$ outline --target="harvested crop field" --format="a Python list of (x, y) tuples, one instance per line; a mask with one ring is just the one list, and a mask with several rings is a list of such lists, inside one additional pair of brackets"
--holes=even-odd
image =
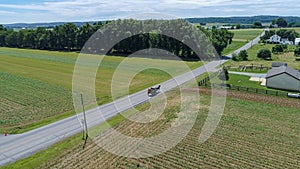
[[(127, 158), (114, 155), (97, 146), (92, 140), (88, 140), (86, 149), (82, 150), (83, 141), (78, 142), (78, 139), (68, 139), (65, 144), (72, 145), (56, 156), (44, 162), (41, 161), (37, 168), (252, 168), (298, 168), (300, 161), (299, 157), (300, 155), (299, 143), (300, 119), (299, 107), (295, 105), (300, 100), (269, 97), (260, 95), (234, 92), (229, 91), (223, 116), (214, 134), (205, 143), (201, 144), (198, 142), (199, 134), (206, 119), (209, 106), (210, 98), (208, 95), (209, 91), (201, 89), (201, 102), (203, 105), (199, 111), (195, 125), (186, 137), (175, 147), (163, 154), (148, 158)], [(175, 119), (178, 107), (171, 103), (178, 102), (178, 94), (174, 93), (172, 99), (168, 100), (170, 103), (165, 112), (161, 115), (157, 121), (149, 124), (140, 124), (134, 123), (130, 120), (124, 120), (113, 128), (126, 135), (137, 137), (149, 137), (162, 131), (169, 127), (170, 123)], [(33, 157), (38, 159), (40, 155)], [(22, 163), (23, 167), (27, 163)]]
[(1, 128), (0, 131), (5, 130), (3, 131), (9, 132), (6, 130), (15, 131), (10, 129), (11, 128), (35, 121), (45, 119), (67, 111), (73, 108), (71, 95), (71, 91), (65, 88), (59, 86), (46, 83), (41, 81), (14, 75), (8, 73), (0, 72), (0, 86), (1, 90), (0, 99), (0, 117), (1, 115), (0, 124)]
[[(289, 98), (285, 98), (273, 96), (266, 95), (260, 94), (254, 94), (243, 92), (231, 91), (227, 90), (227, 97), (234, 98), (238, 99), (251, 101), (263, 103), (278, 105), (288, 107), (295, 108), (299, 108), (300, 110), (300, 99)], [(209, 95), (211, 94), (211, 90), (207, 88), (199, 88), (200, 95), (201, 94)]]

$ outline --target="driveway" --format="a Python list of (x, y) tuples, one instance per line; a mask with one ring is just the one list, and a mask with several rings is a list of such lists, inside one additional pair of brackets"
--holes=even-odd
[(240, 72), (228, 71), (228, 73), (233, 74), (239, 75), (243, 75), (253, 77), (261, 78), (265, 78), (267, 74), (252, 73), (244, 72)]

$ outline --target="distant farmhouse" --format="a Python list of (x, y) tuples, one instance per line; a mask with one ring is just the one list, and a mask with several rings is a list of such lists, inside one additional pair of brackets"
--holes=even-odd
[(278, 24), (275, 24), (271, 25), (271, 28), (278, 28), (279, 27)]
[(294, 44), (293, 41), (289, 41), (289, 39), (287, 38), (281, 38), (279, 35), (275, 34), (274, 36), (273, 34), (267, 42), (269, 43), (276, 44), (281, 44), (292, 45)]
[(289, 39), (287, 38), (281, 38), (280, 44), (291, 45), (295, 44), (292, 42), (294, 41), (289, 41)]
[(275, 34), (276, 35), (272, 35), (269, 40), (270, 43), (280, 43), (281, 37)]
[(270, 88), (280, 89), (292, 91), (296, 91), (300, 92), (300, 72), (294, 69), (289, 67), (285, 64), (275, 63), (273, 68), (269, 70), (266, 76), (266, 86)]

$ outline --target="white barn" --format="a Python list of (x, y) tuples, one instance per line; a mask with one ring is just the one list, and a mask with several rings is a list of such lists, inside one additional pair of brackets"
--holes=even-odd
[(298, 46), (300, 42), (300, 38), (296, 38), (295, 41), (295, 45)]
[(293, 45), (294, 44), (293, 41), (289, 41), (289, 39), (287, 38), (281, 38), (280, 43), (280, 44), (289, 45)]
[(266, 78), (266, 86), (270, 88), (280, 89), (292, 91), (296, 91), (300, 92), (300, 72), (292, 68), (285, 66), (281, 66), (279, 67), (274, 67), (268, 71)]

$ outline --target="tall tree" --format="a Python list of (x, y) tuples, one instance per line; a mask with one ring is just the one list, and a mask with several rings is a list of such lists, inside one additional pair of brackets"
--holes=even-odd
[(62, 33), (63, 45), (63, 47), (67, 49), (67, 50), (71, 50), (75, 48), (76, 42), (76, 36), (77, 28), (75, 24), (71, 23), (66, 23), (68, 24), (63, 25), (62, 30), (64, 33)]
[(267, 59), (271, 59), (272, 55), (271, 51), (268, 49), (260, 49), (257, 55), (258, 58)]
[(17, 35), (18, 33), (14, 31), (10, 31), (6, 37), (5, 40), (8, 47), (16, 47), (18, 46), (18, 42), (17, 39), (18, 41)]
[(6, 47), (6, 40), (7, 32), (5, 31), (0, 31), (0, 46), (4, 47), (5, 45)]
[(253, 24), (253, 28), (262, 28), (263, 27), (261, 22), (259, 21), (255, 21)]
[(279, 26), (277, 27), (283, 27), (284, 28), (288, 26), (288, 25), (287, 21), (283, 18), (278, 18), (275, 23)]
[[(92, 26), (88, 23), (85, 24), (78, 29), (77, 34), (77, 39), (76, 37), (77, 41), (77, 49), (81, 49), (87, 41), (93, 34), (95, 31), (95, 29), (98, 29), (98, 24), (94, 27)], [(102, 23), (101, 21), (100, 23)]]
[(226, 29), (213, 29), (211, 35), (211, 40), (218, 54), (221, 55), (222, 52), (224, 48), (226, 48), (228, 44), (231, 44), (234, 33), (230, 32)]
[(294, 51), (294, 55), (296, 56), (300, 56), (300, 47), (297, 47)]
[(23, 46), (26, 48), (34, 48), (35, 46), (35, 32), (32, 30), (25, 30), (24, 33), (24, 39), (23, 43), (24, 42)]
[(295, 41), (296, 38), (299, 37), (299, 33), (294, 30), (290, 29), (281, 29), (277, 31), (276, 34), (283, 38), (287, 38), (291, 41)]
[(34, 48), (41, 49), (47, 49), (46, 45), (47, 47), (47, 45), (46, 41), (48, 40), (46, 36), (47, 36), (47, 32), (46, 28), (42, 27), (38, 27), (34, 32)]

